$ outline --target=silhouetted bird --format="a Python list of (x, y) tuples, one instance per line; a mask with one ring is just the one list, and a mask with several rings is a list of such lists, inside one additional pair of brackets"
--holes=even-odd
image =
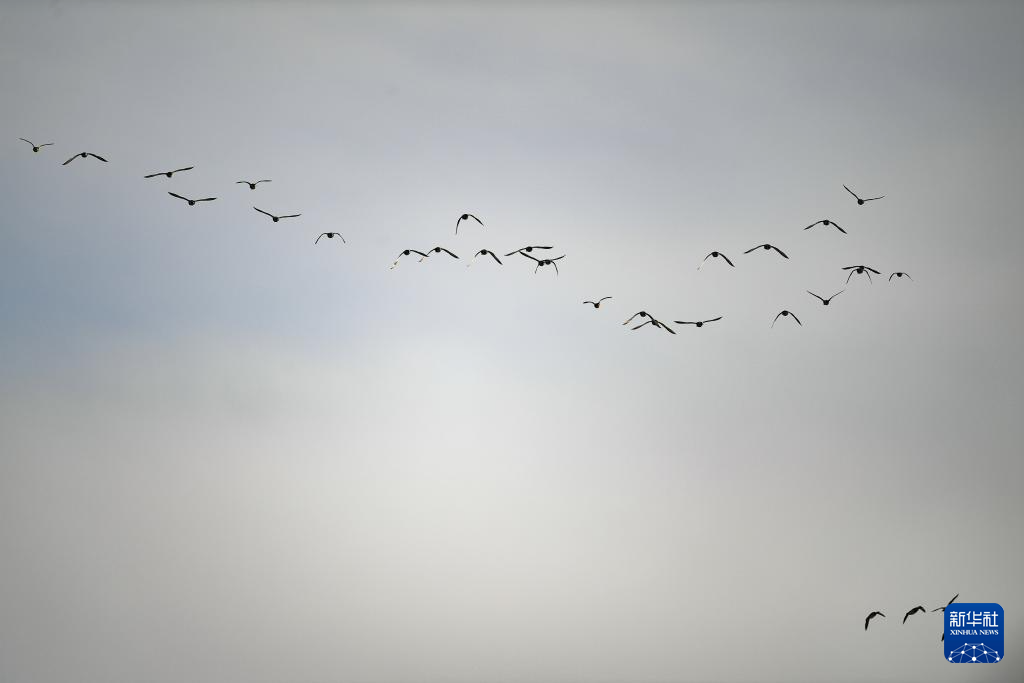
[(874, 617), (879, 616), (885, 618), (886, 615), (879, 611), (872, 611), (867, 617), (865, 621), (865, 630), (867, 630), (869, 623)]
[(216, 199), (216, 197), (203, 198), (199, 199), (191, 199), (172, 192), (168, 192), (169, 195), (187, 202), (189, 206), (194, 206), (198, 202), (205, 202), (212, 201)]
[(653, 324), (654, 327), (660, 328), (674, 335), (676, 334), (675, 331), (663, 323), (651, 317), (649, 319), (642, 323), (630, 329), (636, 330), (648, 324)]
[(186, 167), (164, 172), (160, 172), (147, 175), (143, 177), (147, 179), (163, 176), (170, 178), (176, 173), (194, 169), (191, 165), (190, 167)]
[(850, 271), (847, 281), (848, 284), (853, 274), (867, 274), (870, 282), (872, 282), (871, 273), (880, 274), (880, 272), (872, 268), (862, 265), (844, 267), (841, 269)]
[(459, 218), (456, 224), (455, 233), (457, 234), (460, 223), (465, 220), (472, 219), (482, 226), (485, 225), (475, 215), (464, 213)]
[(535, 268), (535, 274), (537, 273), (540, 267), (548, 265), (553, 265), (556, 271), (556, 275), (559, 274), (558, 267), (556, 261), (565, 257), (565, 254), (551, 259), (539, 259), (522, 252), (518, 252), (523, 256), (535, 261), (538, 264)]
[(43, 143), (38, 145), (27, 139), (23, 138), (18, 138), (27, 143), (31, 146), (34, 153), (38, 153), (42, 147), (51, 146), (55, 143)]
[(106, 163), (108, 160), (96, 154), (89, 152), (83, 152), (73, 156), (63, 163), (62, 165), (67, 165), (77, 158), (81, 158), (92, 157)]
[(391, 267), (392, 270), (398, 265), (399, 259), (403, 256), (407, 256), (411, 254), (416, 254), (422, 257), (421, 258), (420, 261), (428, 257), (428, 254), (417, 250), (409, 249), (405, 249), (397, 256), (394, 262)]
[(442, 247), (438, 246), (431, 249), (419, 260), (421, 261), (428, 256), (433, 253), (439, 253), (443, 252), (456, 259), (460, 258), (450, 251)]
[(921, 605), (915, 607), (906, 613), (903, 619), (903, 623), (905, 623), (908, 617), (918, 612), (924, 612), (927, 610)]
[(759, 245), (744, 252), (746, 255), (760, 248), (766, 250), (773, 249), (784, 258), (788, 259), (789, 257), (783, 252), (778, 248), (771, 244), (765, 243), (766, 244)]
[(527, 246), (504, 255), (507, 257), (519, 253), (530, 253), (534, 249), (552, 249), (552, 246)]
[(809, 229), (819, 224), (826, 226), (833, 226), (837, 229), (844, 234), (847, 234), (845, 230), (838, 224), (833, 221), (829, 219), (823, 219), (813, 223), (805, 228), (803, 229), (805, 230)]
[(673, 321), (677, 324), (686, 325), (694, 325), (698, 328), (702, 327), (704, 324), (716, 321), (721, 320), (723, 316), (720, 316), (715, 318), (699, 321)]
[(332, 239), (336, 236), (340, 238), (343, 243), (345, 243), (345, 239), (340, 233), (334, 232), (324, 232), (319, 235), (315, 241), (314, 245), (315, 244), (319, 243), (319, 239), (326, 236), (328, 239)]
[(831, 300), (837, 296), (845, 291), (845, 289), (834, 294), (827, 299), (820, 296), (814, 293), (809, 290), (806, 290), (808, 293), (817, 298), (821, 301), (823, 305), (828, 306)]
[(787, 317), (791, 316), (798, 324), (798, 325), (802, 326), (802, 324), (796, 315), (791, 312), (787, 310), (783, 310), (773, 319), (772, 328), (779, 317)]
[(277, 222), (281, 219), (288, 218), (292, 218), (301, 216), (301, 214), (285, 215), (277, 216), (257, 208), (258, 207), (253, 207), (256, 211), (261, 213), (271, 218), (273, 222)]
[(889, 278), (891, 282), (893, 277), (901, 278), (906, 277), (911, 280), (913, 279), (905, 272), (893, 272)]
[(492, 251), (485, 249), (480, 249), (472, 258), (469, 264), (467, 264), (467, 267), (471, 266), (475, 260), (477, 256), (483, 255), (487, 256), (488, 255), (492, 257), (499, 265), (503, 265), (500, 260)]
[(600, 308), (601, 303), (605, 300), (614, 298), (610, 296), (605, 296), (596, 301), (590, 301), (590, 300), (582, 302), (584, 304), (590, 304), (596, 309)]
[(644, 318), (651, 317), (650, 314), (645, 311), (639, 311), (628, 318), (622, 325), (627, 325), (633, 320), (637, 317)]
[(882, 196), (870, 198), (862, 198), (860, 197), (844, 184), (843, 186), (857, 201), (858, 205), (863, 205), (865, 202), (872, 201), (884, 198), (884, 195)]
[(935, 609), (931, 612), (940, 611), (944, 612), (946, 608), (954, 602), (958, 598), (959, 594), (958, 592), (947, 604), (948, 605)]
[(701, 268), (708, 258), (716, 258), (720, 257), (724, 259), (730, 266), (735, 267), (733, 263), (729, 260), (727, 256), (720, 252), (716, 251), (712, 251), (704, 258), (700, 266), (698, 266), (698, 270)]
[(244, 184), (248, 185), (250, 190), (255, 190), (257, 185), (261, 183), (268, 182), (272, 181), (268, 179), (264, 179), (256, 181), (236, 181), (235, 185), (236, 184)]

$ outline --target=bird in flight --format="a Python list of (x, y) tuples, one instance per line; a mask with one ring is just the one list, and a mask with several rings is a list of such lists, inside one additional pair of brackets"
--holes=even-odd
[(879, 611), (872, 611), (867, 617), (865, 621), (865, 630), (867, 630), (869, 623), (874, 617), (879, 616), (885, 618), (886, 615)]
[(844, 183), (843, 187), (857, 200), (858, 205), (863, 205), (865, 202), (872, 201), (884, 198), (884, 195), (882, 196), (870, 198), (861, 198), (848, 187)]
[(911, 280), (913, 279), (905, 272), (894, 272), (889, 276), (889, 281), (892, 281), (893, 277), (901, 278), (906, 277)]
[(403, 256), (407, 256), (414, 253), (422, 257), (421, 258), (420, 261), (428, 257), (428, 254), (417, 250), (411, 249), (405, 249), (397, 256), (394, 262), (391, 267), (393, 270), (399, 263), (399, 259)]
[(27, 143), (31, 146), (34, 153), (38, 153), (42, 147), (51, 146), (55, 143), (43, 143), (38, 145), (27, 139), (23, 138), (18, 138)]
[(430, 254), (444, 252), (453, 258), (458, 259), (459, 257), (450, 251), (440, 246), (436, 246), (428, 251), (420, 260), (421, 261), (429, 256)]
[(871, 273), (880, 274), (880, 272), (872, 268), (862, 265), (843, 267), (842, 270), (850, 270), (847, 281), (847, 285), (854, 274), (867, 274), (870, 283), (872, 282)]
[(601, 298), (596, 301), (590, 301), (590, 300), (581, 302), (584, 304), (590, 304), (596, 309), (600, 308), (601, 303), (605, 300), (613, 298), (610, 296), (606, 296)]
[(908, 617), (918, 612), (924, 612), (927, 610), (921, 605), (915, 607), (906, 613), (903, 619), (903, 623), (905, 623)]
[(292, 218), (301, 216), (301, 214), (285, 215), (277, 216), (262, 210), (254, 206), (253, 208), (258, 212), (270, 217), (272, 221), (276, 223), (281, 219), (288, 218)]
[(777, 321), (779, 317), (787, 317), (791, 316), (796, 321), (798, 325), (802, 326), (802, 324), (796, 315), (791, 312), (787, 310), (783, 310), (776, 315), (775, 319), (773, 319), (772, 327), (774, 327), (775, 322)]
[(317, 244), (322, 237), (327, 237), (328, 239), (332, 239), (336, 236), (340, 238), (343, 243), (345, 243), (345, 239), (340, 233), (334, 232), (324, 232), (319, 235), (313, 244)]
[(698, 328), (702, 327), (704, 324), (721, 320), (723, 316), (720, 316), (715, 318), (699, 321), (673, 321), (677, 324), (686, 325), (694, 325)]
[(720, 257), (724, 259), (730, 266), (735, 267), (733, 263), (728, 258), (725, 254), (717, 251), (712, 251), (704, 258), (700, 266), (697, 267), (699, 271), (708, 258), (716, 258)]
[(169, 195), (187, 202), (189, 206), (194, 206), (198, 202), (205, 202), (212, 201), (216, 199), (216, 197), (212, 197), (197, 199), (191, 199), (172, 192), (168, 192)]
[(268, 179), (263, 179), (256, 181), (246, 181), (244, 180), (236, 181), (235, 184), (244, 184), (248, 185), (250, 190), (255, 190), (257, 185), (261, 183), (268, 182), (272, 181)]
[(933, 609), (932, 612), (939, 611), (940, 611), (944, 612), (946, 608), (954, 602), (959, 597), (959, 593), (957, 593), (947, 604), (946, 606), (943, 606), (939, 608)]
[(163, 176), (170, 178), (176, 173), (191, 170), (195, 167), (191, 166), (177, 169), (171, 171), (159, 172), (143, 176), (147, 179)]
[(785, 253), (778, 248), (771, 244), (765, 243), (766, 244), (759, 245), (744, 252), (746, 255), (760, 248), (765, 250), (774, 249), (778, 254), (787, 259), (789, 258)]
[(523, 256), (535, 261), (538, 264), (535, 268), (535, 274), (537, 273), (540, 267), (548, 265), (554, 266), (557, 275), (559, 274), (557, 261), (565, 257), (565, 254), (551, 259), (539, 259), (522, 252), (518, 252)]
[(552, 249), (552, 246), (532, 246), (527, 246), (504, 255), (507, 257), (519, 253), (530, 253), (534, 249)]
[(806, 290), (807, 292), (821, 301), (823, 305), (828, 306), (831, 300), (837, 296), (845, 291), (845, 289), (834, 294), (826, 299), (814, 293), (809, 290)]
[(484, 225), (481, 220), (474, 215), (468, 213), (464, 213), (458, 218), (455, 229), (455, 232), (457, 235), (459, 226), (462, 221), (472, 219), (482, 226)]
[(89, 152), (83, 152), (73, 156), (63, 163), (62, 165), (66, 165), (70, 164), (73, 160), (80, 157), (85, 158), (90, 156), (99, 160), (106, 163), (108, 160), (96, 154)]
[(469, 264), (467, 264), (467, 267), (471, 266), (477, 257), (482, 255), (486, 256), (488, 255), (492, 257), (499, 265), (503, 265), (499, 258), (497, 257), (495, 253), (487, 249), (480, 249), (472, 258)]
[(809, 229), (819, 224), (819, 223), (825, 226), (833, 226), (837, 229), (844, 234), (848, 234), (841, 226), (830, 219), (822, 219), (815, 222), (803, 229), (805, 230)]
[(639, 311), (625, 321), (622, 325), (626, 325), (628, 324), (637, 317), (646, 318), (646, 321), (630, 329), (635, 330), (647, 324), (652, 323), (656, 327), (658, 327), (673, 334), (677, 334), (673, 330), (663, 323), (662, 323), (645, 311)]

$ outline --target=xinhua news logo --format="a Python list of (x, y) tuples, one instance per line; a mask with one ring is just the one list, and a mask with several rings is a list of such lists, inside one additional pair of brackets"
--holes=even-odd
[(998, 603), (954, 603), (945, 607), (945, 632), (943, 644), (946, 660), (952, 663), (996, 663), (1004, 659), (1004, 610)]

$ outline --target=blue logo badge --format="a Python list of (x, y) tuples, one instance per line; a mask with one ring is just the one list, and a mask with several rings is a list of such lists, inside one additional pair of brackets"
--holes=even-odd
[(1004, 650), (1004, 610), (998, 603), (955, 603), (947, 606), (944, 611), (945, 631), (943, 646), (947, 661), (954, 663), (995, 663), (1001, 661), (1005, 655)]

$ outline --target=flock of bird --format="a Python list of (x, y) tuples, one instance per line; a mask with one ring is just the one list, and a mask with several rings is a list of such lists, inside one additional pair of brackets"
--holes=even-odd
[[(918, 605), (906, 612), (901, 623), (905, 624), (908, 618), (913, 615), (919, 613), (924, 613), (928, 611), (924, 606)], [(872, 611), (867, 616), (864, 623), (864, 629), (867, 630), (870, 623), (875, 617), (887, 618), (882, 611)], [(931, 612), (945, 612), (946, 608), (955, 602), (959, 596), (959, 592), (945, 605), (931, 610)], [(939, 640), (944, 642), (944, 632)]]
[[(553, 257), (546, 254), (555, 247), (543, 245), (527, 245), (504, 254), (505, 258), (519, 256), (533, 263), (535, 275), (542, 267), (550, 266), (559, 275), (559, 261), (565, 258), (565, 254)], [(403, 249), (391, 265), (391, 269), (396, 268), (403, 257), (417, 255), (420, 261), (443, 254), (453, 259), (461, 259), (456, 253), (442, 246), (435, 246), (429, 249)], [(648, 326), (676, 335), (676, 330), (645, 310), (639, 310), (621, 324), (628, 325), (639, 318), (639, 324), (632, 326), (632, 331)], [(873, 282), (872, 275), (882, 275), (881, 271), (868, 265), (860, 264), (842, 267), (848, 274), (845, 282), (847, 286), (855, 275), (868, 277), (869, 283)], [(733, 269), (737, 265), (722, 251), (714, 250), (707, 254), (698, 266), (700, 271), (709, 261), (713, 263), (720, 260)], [(759, 251), (774, 252), (779, 258), (790, 260), (789, 255), (777, 246), (770, 243), (762, 243), (742, 252), (748, 255)], [(194, 165), (146, 174), (143, 179), (171, 178), (175, 175), (193, 170)], [(217, 197), (189, 197), (168, 190), (169, 195), (193, 207), (201, 203), (216, 201)], [(478, 257), (489, 257), (499, 266), (505, 265), (496, 252), (485, 248), (476, 252), (466, 265), (471, 267)], [(833, 227), (845, 236), (849, 232), (830, 218), (822, 218), (803, 228), (809, 230), (820, 225), (826, 228)], [(277, 215), (253, 205), (255, 211), (269, 218), (273, 223), (301, 217), (301, 213)], [(795, 312), (784, 308), (773, 317), (771, 324), (772, 329), (780, 319), (790, 319), (799, 326), (804, 325)], [(485, 226), (478, 216), (467, 212), (460, 215), (455, 224), (455, 236), (463, 223)], [(698, 320), (674, 320), (675, 325), (691, 325), (697, 328), (722, 320), (725, 316), (720, 316)], [(107, 159), (93, 152), (78, 152), (62, 163), (66, 166), (77, 159), (91, 158), (107, 164)], [(841, 289), (827, 297), (806, 289), (806, 292), (826, 307), (846, 289)], [(885, 195), (862, 198), (844, 184), (844, 188), (856, 201), (859, 206), (882, 199)], [(271, 183), (271, 179), (234, 181), (254, 192), (260, 184)], [(314, 241), (315, 246), (322, 238), (332, 239), (336, 237), (343, 243), (347, 243), (341, 232), (320, 232)], [(612, 300), (612, 295), (592, 300), (584, 300), (583, 304), (599, 309), (605, 301)], [(37, 144), (25, 138), (18, 138), (31, 146), (33, 154), (54, 143), (50, 142)], [(888, 280), (912, 279), (905, 271), (895, 271), (890, 274)]]

